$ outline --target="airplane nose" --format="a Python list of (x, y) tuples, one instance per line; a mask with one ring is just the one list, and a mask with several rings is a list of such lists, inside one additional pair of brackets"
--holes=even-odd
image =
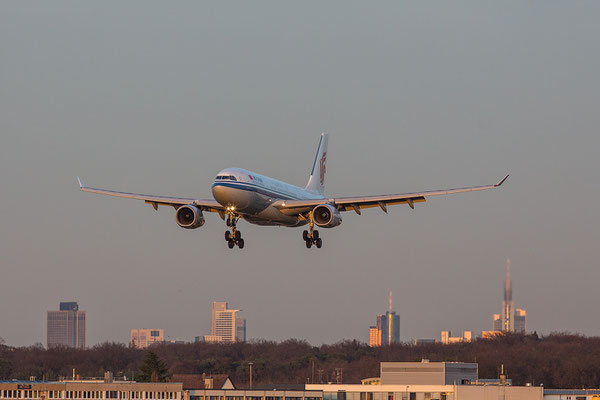
[(246, 191), (227, 186), (223, 184), (215, 183), (212, 187), (212, 193), (215, 200), (219, 203), (225, 207), (233, 206), (239, 210), (246, 209), (252, 201), (252, 197), (251, 193)]
[(214, 184), (211, 189), (212, 191), (213, 198), (222, 205), (224, 206), (228, 206), (227, 202), (227, 198), (226, 194), (227, 188), (224, 187), (220, 185)]

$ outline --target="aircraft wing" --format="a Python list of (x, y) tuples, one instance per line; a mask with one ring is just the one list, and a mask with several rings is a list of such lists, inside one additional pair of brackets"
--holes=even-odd
[(224, 207), (214, 200), (173, 197), (153, 195), (140, 194), (116, 191), (96, 188), (87, 187), (83, 185), (79, 177), (78, 178), (80, 189), (85, 192), (139, 200), (143, 200), (147, 203), (152, 205), (156, 210), (158, 205), (178, 207), (184, 205), (193, 204), (204, 211), (215, 212), (222, 214), (224, 211)]
[(328, 203), (336, 206), (339, 211), (354, 211), (359, 215), (361, 209), (366, 208), (379, 207), (387, 213), (387, 205), (403, 204), (407, 204), (414, 209), (414, 203), (425, 202), (427, 197), (432, 196), (442, 195), (493, 189), (501, 186), (508, 177), (508, 174), (497, 183), (493, 185), (468, 187), (462, 188), (411, 193), (353, 197), (345, 197), (324, 199), (306, 200), (291, 200), (279, 201), (274, 204), (282, 213), (290, 215), (306, 212), (319, 204)]

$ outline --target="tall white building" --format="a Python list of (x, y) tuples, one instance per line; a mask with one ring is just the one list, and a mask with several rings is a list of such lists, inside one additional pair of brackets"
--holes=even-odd
[(228, 305), (227, 302), (212, 302), (212, 313), (211, 334), (204, 337), (206, 342), (215, 342), (226, 343), (246, 340), (246, 321), (238, 316), (238, 313), (242, 310), (234, 309), (228, 309)]

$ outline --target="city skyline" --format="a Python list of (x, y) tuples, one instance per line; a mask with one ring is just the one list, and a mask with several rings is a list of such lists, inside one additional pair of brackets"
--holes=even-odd
[(502, 309), (501, 314), (493, 314), (492, 319), (492, 332), (506, 332), (527, 333), (527, 314), (526, 310), (518, 308), (515, 309), (515, 304), (513, 300), (512, 289), (512, 280), (510, 276), (510, 259), (506, 259), (506, 276), (504, 282)]
[[(77, 299), (88, 314), (86, 346), (113, 340), (126, 344), (133, 327), (164, 327), (171, 338), (187, 339), (210, 333), (210, 301), (222, 298), (243, 309), (249, 324), (248, 337), (278, 341), (293, 337), (316, 344), (352, 339), (369, 340), (367, 329), (384, 309), (381, 296), (392, 288), (401, 319), (401, 339), (439, 337), (440, 330), (490, 330), (491, 314), (500, 312), (504, 259), (512, 258), (516, 305), (527, 310), (527, 330), (541, 335), (560, 330), (600, 336), (595, 295), (600, 273), (595, 250), (600, 231), (598, 170), (600, 81), (597, 77), (600, 10), (595, 2), (569, 3), (390, 3), (385, 5), (333, 3), (313, 4), (150, 3), (137, 1), (116, 4), (58, 2), (1, 2), (0, 179), (4, 195), (0, 215), (0, 305), (0, 336), (11, 346), (46, 345), (45, 313), (63, 299)], [(76, 179), (117, 190), (210, 199), (212, 177), (228, 166), (244, 167), (300, 186), (305, 184), (314, 160), (315, 135), (329, 133), (326, 196), (419, 192), (428, 189), (486, 184), (507, 173), (512, 175), (499, 190), (429, 199), (421, 204), (347, 212), (334, 233), (327, 230), (323, 248), (308, 252), (297, 229), (258, 228), (239, 220), (246, 244), (242, 252), (228, 250), (222, 234), (228, 228), (219, 215), (207, 214), (204, 227), (184, 231), (175, 223), (175, 210), (81, 193)], [(575, 199), (577, 206), (556, 206), (557, 199)]]

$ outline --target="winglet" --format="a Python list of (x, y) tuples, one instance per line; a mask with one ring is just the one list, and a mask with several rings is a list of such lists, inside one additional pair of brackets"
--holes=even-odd
[(508, 174), (503, 178), (496, 184), (493, 186), (497, 187), (501, 186), (507, 179), (509, 176), (509, 174)]
[(79, 176), (77, 176), (78, 184), (79, 182), (80, 189), (83, 189), (84, 187), (81, 180)]

